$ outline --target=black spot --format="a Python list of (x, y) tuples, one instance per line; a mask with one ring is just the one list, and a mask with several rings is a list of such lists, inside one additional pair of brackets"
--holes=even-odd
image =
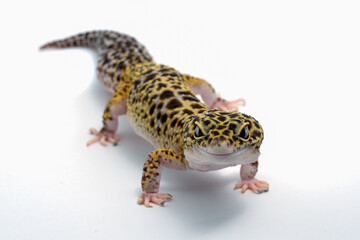
[(182, 128), (184, 124), (184, 122), (183, 121), (179, 121), (177, 125)]
[(226, 138), (224, 136), (220, 136), (219, 139), (221, 141), (226, 141)]
[(167, 85), (163, 83), (159, 83), (157, 86), (157, 88), (158, 92), (161, 88), (166, 87), (167, 87)]
[(165, 125), (163, 132), (163, 134), (166, 134), (167, 132), (167, 125)]
[(155, 104), (153, 104), (150, 109), (149, 112), (151, 116), (154, 112), (155, 108)]
[(162, 113), (158, 112), (156, 118), (159, 119), (161, 118), (161, 114)]
[(212, 142), (213, 138), (209, 138), (208, 141), (209, 144)]
[(142, 86), (138, 91), (138, 92), (142, 92), (146, 89), (144, 88), (147, 88), (147, 85), (142, 85)]
[(253, 134), (258, 137), (261, 137), (261, 133), (258, 131), (254, 131)]
[(152, 74), (151, 74), (145, 77), (144, 82), (145, 82), (149, 81), (153, 79), (158, 75), (156, 73)]
[(159, 95), (155, 94), (150, 98), (150, 102), (151, 101), (157, 98), (158, 96)]
[(178, 90), (176, 89), (181, 89), (183, 87), (179, 86), (172, 86), (172, 88)]
[(233, 140), (232, 139), (228, 139), (229, 143), (232, 145), (233, 144)]
[(134, 88), (135, 90), (140, 83), (140, 80), (136, 80), (134, 83)]
[(157, 109), (161, 109), (163, 105), (163, 103), (161, 102), (157, 105)]
[(179, 91), (178, 94), (184, 95), (188, 95), (193, 96), (193, 93), (192, 93), (188, 91)]
[(199, 102), (199, 99), (195, 98), (197, 97), (187, 96), (183, 96), (182, 99), (185, 100), (194, 101)]
[(204, 123), (206, 125), (208, 125), (212, 122), (209, 120), (205, 120)]
[(250, 118), (250, 116), (246, 114), (243, 113), (242, 115), (247, 118)]
[(221, 124), (220, 123), (218, 120), (214, 119), (211, 120), (217, 124)]
[(151, 119), (150, 124), (151, 127), (154, 127), (155, 123), (155, 119)]
[(229, 136), (230, 132), (229, 130), (225, 130), (225, 132), (224, 130), (222, 134), (226, 136)]
[(161, 122), (164, 124), (166, 122), (167, 118), (167, 115), (168, 114), (164, 113), (161, 118)]
[(258, 128), (260, 128), (260, 126), (255, 120), (254, 125)]
[(170, 119), (171, 117), (171, 120), (174, 116), (175, 115), (179, 112), (177, 111), (172, 112), (169, 116)]
[(171, 110), (172, 109), (178, 108), (183, 106), (183, 105), (180, 101), (176, 99), (173, 99), (171, 100), (167, 103), (166, 108)]
[(218, 116), (218, 118), (217, 119), (221, 121), (225, 121), (226, 119), (226, 117), (222, 116)]
[(238, 117), (238, 114), (233, 114), (229, 115), (229, 117), (233, 118)]
[(161, 100), (169, 98), (174, 96), (173, 92), (169, 90), (166, 90), (164, 91), (160, 94), (160, 98)]
[(186, 114), (190, 115), (194, 114), (194, 112), (190, 110), (186, 109), (185, 109), (182, 111)]
[(174, 119), (171, 123), (171, 127), (175, 127), (176, 123), (177, 123), (177, 119)]
[(213, 131), (213, 135), (216, 136), (220, 135), (218, 131)]
[(226, 128), (226, 126), (224, 125), (219, 125), (219, 127), (218, 125), (216, 129), (221, 130)]
[(195, 109), (203, 108), (203, 106), (199, 104), (195, 103), (190, 105), (192, 106), (191, 107)]
[(147, 75), (153, 71), (151, 68), (149, 71), (148, 69), (145, 73), (144, 71), (144, 75)]
[(233, 134), (232, 138), (235, 142), (238, 141), (238, 137), (234, 135)]
[(235, 130), (237, 125), (232, 123), (230, 123), (228, 128), (233, 131)]

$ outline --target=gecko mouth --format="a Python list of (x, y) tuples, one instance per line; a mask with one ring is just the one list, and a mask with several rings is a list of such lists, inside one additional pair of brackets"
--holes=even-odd
[(197, 147), (197, 148), (201, 154), (209, 158), (209, 157), (212, 158), (219, 160), (233, 159), (234, 157), (239, 156), (243, 153), (250, 149), (247, 147), (235, 151), (232, 149), (228, 148), (222, 149), (219, 151), (218, 152), (208, 151), (206, 149), (199, 147)]
[(211, 151), (207, 151), (207, 149), (196, 146), (192, 148), (185, 149), (184, 153), (187, 161), (188, 161), (191, 168), (203, 171), (217, 170), (223, 168), (230, 166), (233, 166), (241, 164), (248, 164), (256, 161), (260, 153), (258, 151), (254, 151), (253, 147), (249, 146), (243, 148), (235, 151), (231, 148), (219, 148)]

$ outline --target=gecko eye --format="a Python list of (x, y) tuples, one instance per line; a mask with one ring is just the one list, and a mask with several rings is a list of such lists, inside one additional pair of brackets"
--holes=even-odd
[(195, 129), (195, 137), (200, 138), (204, 136), (204, 134), (201, 129), (197, 126)]
[(249, 136), (249, 130), (248, 126), (245, 126), (240, 133), (239, 137), (245, 139), (247, 139)]

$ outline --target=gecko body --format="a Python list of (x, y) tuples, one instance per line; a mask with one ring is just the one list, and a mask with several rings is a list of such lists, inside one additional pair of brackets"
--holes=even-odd
[[(204, 80), (182, 73), (171, 67), (155, 63), (146, 48), (133, 37), (111, 31), (93, 31), (80, 34), (43, 45), (41, 49), (53, 48), (86, 47), (95, 49), (99, 54), (97, 73), (99, 79), (112, 96), (105, 108), (103, 116), (103, 126), (100, 131), (93, 129), (89, 130), (96, 136), (87, 143), (87, 146), (99, 141), (103, 145), (110, 143), (117, 143), (120, 139), (115, 133), (118, 126), (118, 116), (126, 114), (136, 133), (143, 137), (154, 145), (156, 149), (148, 155), (144, 165), (141, 184), (143, 192), (138, 200), (138, 204), (143, 204), (147, 207), (151, 207), (151, 203), (162, 205), (173, 197), (169, 194), (159, 193), (160, 180), (163, 167), (179, 170), (195, 169), (201, 171), (210, 171), (241, 164), (240, 176), (242, 180), (235, 185), (235, 189), (240, 189), (244, 192), (249, 189), (257, 193), (268, 191), (268, 183), (255, 179), (263, 136), (262, 127), (256, 119), (246, 114), (234, 111), (244, 100), (227, 101), (219, 97), (212, 86)], [(201, 95), (203, 102), (195, 96)]]

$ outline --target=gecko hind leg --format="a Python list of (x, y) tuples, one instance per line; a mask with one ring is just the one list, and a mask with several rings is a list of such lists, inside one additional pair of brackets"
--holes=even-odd
[(199, 94), (207, 106), (211, 109), (216, 109), (224, 111), (237, 111), (239, 106), (245, 106), (246, 101), (242, 98), (236, 100), (230, 101), (224, 99), (220, 97), (220, 94), (215, 92), (215, 90), (211, 85), (210, 83), (203, 79), (194, 77), (183, 73), (183, 77), (185, 81), (187, 81), (190, 87), (193, 91), (195, 94)]
[(242, 98), (231, 101), (226, 100), (222, 98), (221, 97), (219, 93), (217, 94), (217, 98), (213, 104), (211, 105), (211, 109), (216, 109), (224, 111), (237, 111), (239, 106), (244, 107), (246, 103), (245, 99)]

